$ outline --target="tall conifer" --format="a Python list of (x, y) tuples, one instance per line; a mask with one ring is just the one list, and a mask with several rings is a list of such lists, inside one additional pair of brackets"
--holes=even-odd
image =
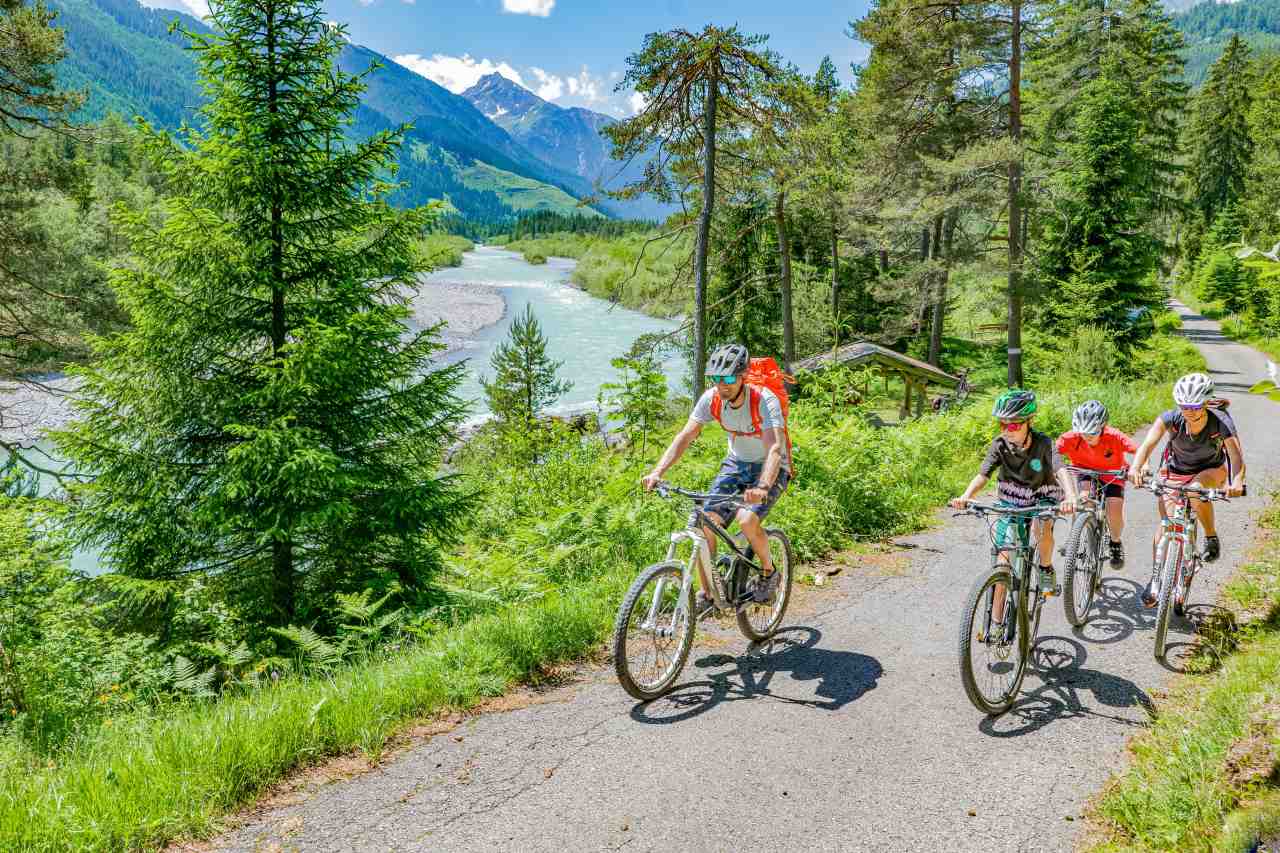
[(121, 212), (138, 264), (116, 272), (114, 280), (133, 327), (97, 344), (98, 362), (79, 371), (85, 385), (80, 421), (59, 435), (62, 449), (80, 469), (95, 476), (78, 494), (75, 525), (83, 540), (101, 545), (112, 569), (135, 578), (166, 579), (204, 572), (253, 619), (276, 624), (315, 619), (334, 591), (419, 587), (437, 561), (431, 540), (449, 537), (467, 502), (435, 468), (465, 408), (454, 395), (459, 369), (434, 370), (429, 360), (440, 348), (434, 329), (406, 333), (407, 300), (424, 265), (414, 244), (430, 217), (422, 210), (397, 211), (386, 204), (384, 176), (395, 161), (403, 131), (381, 133), (357, 145), (343, 140), (364, 84), (334, 66), (346, 34), (326, 20), (320, 0), (226, 0), (212, 4), (213, 35), (193, 34), (206, 101), (203, 131), (185, 130), (179, 139), (148, 127), (149, 145), (173, 192), (160, 226), (141, 212)]

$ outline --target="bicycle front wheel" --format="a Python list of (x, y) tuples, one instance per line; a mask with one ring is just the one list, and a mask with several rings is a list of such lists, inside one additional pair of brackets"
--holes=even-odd
[(1160, 661), (1164, 660), (1166, 650), (1168, 626), (1174, 603), (1175, 588), (1179, 579), (1179, 571), (1182, 560), (1182, 544), (1170, 539), (1166, 545), (1164, 564), (1161, 573), (1161, 584), (1159, 594), (1154, 635), (1154, 657)]
[[(964, 610), (959, 638), (961, 679), (967, 696), (978, 710), (990, 716), (1002, 714), (1011, 707), (1017, 696), (1026, 671), (1028, 646), (1024, 633), (1025, 618), (1017, 612), (1018, 599), (1013, 589), (1013, 576), (1007, 569), (999, 568), (978, 579), (971, 592)], [(999, 600), (1004, 602), (1002, 619), (996, 620)]]
[(1063, 600), (1066, 619), (1071, 626), (1078, 627), (1086, 624), (1095, 597), (1101, 557), (1101, 533), (1096, 517), (1091, 513), (1084, 513), (1076, 516), (1066, 547), (1066, 561), (1063, 580)]
[(691, 648), (694, 630), (691, 603), (683, 588), (683, 566), (679, 563), (670, 562), (651, 565), (637, 577), (625, 596), (616, 618), (612, 643), (615, 671), (624, 690), (636, 699), (647, 701), (658, 697), (670, 690), (683, 668)]
[(774, 601), (770, 604), (748, 603), (737, 611), (737, 619), (740, 630), (750, 641), (759, 642), (769, 638), (776, 632), (786, 612), (792, 587), (791, 548), (788, 537), (783, 531), (776, 529), (766, 529), (774, 572), (782, 572)]

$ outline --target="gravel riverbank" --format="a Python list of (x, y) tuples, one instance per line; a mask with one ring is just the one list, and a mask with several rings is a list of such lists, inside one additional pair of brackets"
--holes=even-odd
[[(487, 284), (456, 281), (429, 281), (424, 278), (421, 287), (409, 304), (413, 325), (423, 328), (446, 322), (442, 335), (447, 352), (460, 348), (479, 331), (502, 320), (506, 309), (505, 302), (498, 288)], [(74, 380), (58, 375), (22, 383), (0, 383), (0, 441), (30, 444), (36, 441), (44, 431), (64, 426), (74, 415), (70, 403), (75, 391)]]

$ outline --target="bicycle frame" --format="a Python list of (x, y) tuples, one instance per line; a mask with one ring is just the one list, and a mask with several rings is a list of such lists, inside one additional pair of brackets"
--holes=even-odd
[[(1197, 561), (1196, 550), (1198, 527), (1196, 516), (1191, 507), (1192, 497), (1185, 491), (1179, 490), (1178, 499), (1166, 516), (1161, 519), (1162, 534), (1156, 545), (1154, 556), (1154, 565), (1160, 567), (1164, 565), (1168, 547), (1175, 544), (1181, 549), (1182, 559), (1178, 560), (1175, 575), (1167, 581), (1177, 584), (1181, 584), (1188, 553), (1193, 561)], [(1158, 499), (1164, 500), (1166, 496), (1158, 493)]]
[[(720, 610), (736, 609), (741, 602), (730, 602), (724, 576), (714, 570), (711, 559), (709, 544), (703, 532), (704, 526), (709, 529), (750, 569), (760, 570), (759, 566), (740, 548), (732, 535), (696, 502), (685, 529), (671, 534), (665, 561), (674, 562), (678, 548), (685, 542), (691, 543), (692, 550), (682, 576), (681, 601), (689, 601), (696, 569), (701, 565), (712, 582), (711, 587), (707, 592)], [(654, 596), (646, 620), (647, 625), (654, 623), (664, 590), (663, 583), (658, 583), (655, 588)]]

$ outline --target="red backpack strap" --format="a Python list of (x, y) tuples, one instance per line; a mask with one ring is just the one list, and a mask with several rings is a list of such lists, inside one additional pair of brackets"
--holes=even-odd
[(743, 437), (747, 436), (762, 435), (760, 409), (760, 399), (761, 395), (759, 389), (751, 385), (747, 385), (749, 395), (748, 404), (753, 430), (752, 432), (740, 432), (729, 428), (724, 425), (722, 417), (723, 411), (723, 401), (718, 393), (713, 395), (711, 402), (711, 414), (724, 430), (735, 436)]
[(762, 401), (762, 392), (757, 387), (748, 385), (749, 399), (749, 410), (753, 430), (752, 435), (758, 435), (763, 436), (762, 427), (762, 418), (760, 409)]

